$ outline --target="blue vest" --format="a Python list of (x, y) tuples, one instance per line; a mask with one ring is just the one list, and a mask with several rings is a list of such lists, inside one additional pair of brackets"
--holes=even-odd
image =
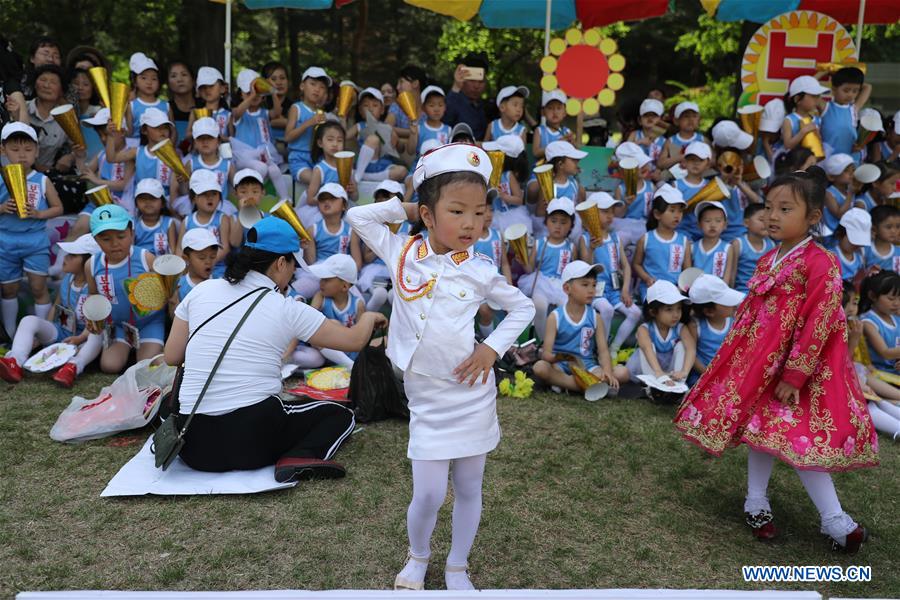
[[(652, 141), (650, 145), (640, 145), (640, 147), (643, 151), (652, 161), (652, 166), (654, 166), (659, 157), (662, 153), (667, 139), (663, 136), (658, 136)], [(641, 128), (635, 131), (634, 141), (636, 142), (647, 137)]]
[[(46, 224), (46, 219), (30, 218), (21, 219), (17, 213), (2, 213), (0, 217), (0, 231), (8, 233), (25, 234), (47, 237)], [(47, 210), (49, 206), (46, 195), (47, 184), (49, 180), (44, 174), (37, 171), (31, 171), (26, 178), (26, 200), (28, 205), (40, 211)], [(0, 203), (6, 203), (11, 197), (4, 180), (0, 179)]]
[(655, 352), (659, 355), (669, 354), (673, 352), (676, 344), (680, 341), (680, 334), (683, 326), (680, 322), (676, 327), (670, 329), (666, 338), (662, 337), (655, 322), (643, 323), (639, 326), (647, 329), (654, 347)]
[[(682, 220), (677, 229), (687, 235), (692, 241), (702, 237), (697, 218), (692, 208), (685, 208)], [(689, 183), (684, 179), (679, 179), (675, 181), (675, 186), (682, 194), (686, 204), (692, 197), (710, 181), (705, 179), (699, 184), (694, 185)]]
[(552, 311), (556, 315), (557, 327), (557, 332), (553, 347), (553, 352), (559, 354), (569, 354), (581, 358), (586, 362), (595, 362), (597, 357), (596, 334), (596, 314), (591, 305), (584, 306), (584, 315), (578, 323), (572, 322), (563, 304)]
[(561, 126), (559, 130), (552, 130), (545, 123), (541, 123), (538, 127), (540, 133), (541, 143), (544, 148), (550, 143), (560, 140), (571, 131), (565, 126)]
[[(315, 127), (309, 127), (303, 133), (288, 144), (288, 147), (291, 152), (298, 152), (302, 153), (308, 158), (311, 152), (312, 142), (315, 130)], [(304, 102), (298, 101), (292, 106), (296, 106), (298, 110), (298, 116), (296, 122), (296, 126), (298, 126), (315, 116), (316, 111), (307, 106)]]
[(134, 221), (134, 245), (147, 251), (157, 256), (171, 253), (173, 249), (169, 245), (168, 231), (173, 219), (169, 216), (161, 215), (158, 222), (154, 227), (150, 228), (144, 225), (143, 221), (138, 214)]
[[(650, 182), (642, 179), (637, 189), (635, 198), (631, 204), (626, 207), (625, 218), (637, 219), (645, 221), (650, 213), (653, 199), (654, 188)], [(625, 183), (621, 181), (618, 185), (619, 192), (623, 201), (626, 196)]]
[(695, 132), (690, 139), (686, 141), (681, 138), (680, 133), (671, 136), (667, 139), (674, 145), (677, 146), (682, 156), (687, 146), (694, 142), (703, 142), (705, 141), (702, 134), (698, 132)]
[[(610, 231), (602, 244), (593, 249), (591, 263), (603, 265), (603, 271), (597, 275), (597, 295), (606, 298), (614, 308), (621, 301), (622, 261), (628, 259), (620, 253), (621, 245), (617, 233)], [(585, 234), (585, 243), (590, 249), (590, 236)], [(617, 286), (613, 285), (613, 273), (617, 273)]]
[(877, 266), (883, 270), (892, 270), (900, 274), (900, 245), (892, 245), (891, 250), (886, 256), (879, 254), (873, 242), (872, 246), (865, 247), (865, 264), (868, 266)]
[[(791, 130), (791, 136), (796, 136), (802, 125), (800, 116), (796, 112), (792, 112), (785, 117), (790, 122)], [(816, 115), (811, 117), (812, 121), (819, 129), (821, 134), (822, 120), (820, 116)]]
[(721, 235), (721, 238), (726, 241), (730, 241), (746, 233), (746, 228), (743, 224), (743, 215), (747, 202), (742, 191), (738, 186), (734, 186), (731, 190), (731, 195), (722, 201), (726, 214), (726, 228)]
[(219, 158), (214, 165), (207, 165), (198, 154), (192, 153), (190, 159), (191, 168), (193, 172), (200, 169), (208, 170), (215, 173), (221, 189), (222, 199), (227, 202), (230, 185), (228, 176), (231, 165), (231, 160), (227, 159)]
[(146, 103), (137, 97), (130, 102), (132, 114), (132, 132), (128, 137), (135, 139), (140, 138), (140, 119), (143, 113), (149, 108), (156, 108), (168, 116), (168, 102), (164, 100), (158, 100), (153, 103)]
[(329, 183), (340, 183), (337, 169), (328, 164), (324, 158), (316, 164), (314, 168), (320, 172), (321, 176), (321, 185)]
[[(509, 195), (511, 192), (510, 179), (513, 174), (509, 171), (504, 171), (501, 175), (498, 190), (503, 193)], [(522, 205), (515, 205), (511, 206), (497, 195), (494, 199), (492, 205), (494, 212), (506, 212), (510, 210), (510, 208), (517, 208)]]
[(754, 273), (760, 258), (775, 246), (774, 242), (768, 238), (763, 238), (763, 248), (760, 252), (755, 250), (748, 240), (747, 235), (744, 235), (738, 238), (740, 246), (737, 262), (737, 268), (735, 282), (735, 289), (745, 293), (750, 292), (747, 284), (752, 277)]
[(554, 195), (558, 198), (567, 197), (575, 203), (578, 204), (578, 193), (580, 189), (580, 185), (578, 181), (574, 176), (570, 176), (565, 184), (561, 184), (554, 182)]
[(525, 126), (521, 123), (514, 124), (512, 128), (508, 130), (503, 127), (502, 124), (501, 119), (494, 119), (489, 125), (492, 140), (496, 140), (503, 135), (517, 135), (521, 136), (522, 132), (525, 131)]
[[(833, 233), (839, 225), (840, 218), (832, 213), (830, 209), (826, 205), (824, 212), (824, 223)], [(846, 203), (851, 201), (846, 195), (837, 189), (834, 185), (830, 185), (827, 189), (827, 192), (833, 196), (839, 207), (843, 208)]]
[[(684, 233), (676, 232), (672, 239), (667, 241), (660, 238), (656, 230), (650, 230), (643, 236), (644, 244), (644, 256), (643, 267), (654, 279), (665, 280), (677, 285), (677, 280), (683, 269), (687, 247), (688, 239)], [(646, 285), (642, 280), (638, 286), (642, 297), (646, 294)]]
[(140, 319), (133, 313), (125, 283), (127, 278), (135, 278), (141, 274), (148, 272), (146, 258), (148, 254), (145, 250), (132, 245), (130, 256), (117, 265), (108, 265), (106, 261), (106, 255), (102, 252), (95, 254), (93, 258), (92, 273), (95, 279), (98, 293), (107, 297), (112, 306), (111, 318), (113, 323), (119, 323), (132, 322), (138, 325), (143, 320), (153, 318), (153, 314)]
[(393, 102), (388, 109), (388, 114), (393, 114), (395, 117), (395, 128), (405, 129), (409, 129), (410, 123), (409, 119), (397, 102)]
[(186, 273), (179, 277), (178, 282), (178, 294), (179, 302), (183, 301), (188, 294), (195, 286), (195, 285), (191, 280), (189, 275)]
[(133, 181), (135, 190), (138, 182), (144, 179), (157, 179), (162, 185), (164, 192), (164, 197), (168, 199), (170, 192), (170, 184), (173, 175), (171, 169), (167, 166), (158, 158), (150, 153), (148, 146), (140, 146), (136, 149), (135, 168), (135, 175)]
[(558, 244), (552, 244), (548, 242), (548, 238), (542, 238), (537, 240), (535, 246), (536, 250), (535, 259), (539, 264), (539, 272), (546, 277), (556, 279), (560, 279), (565, 266), (577, 258), (575, 246), (571, 241), (567, 239)]
[(832, 100), (827, 103), (821, 118), (821, 130), (822, 141), (828, 150), (829, 154), (842, 153), (853, 155), (852, 149), (857, 137), (857, 119), (856, 109), (853, 104), (841, 105)]
[[(202, 224), (197, 221), (197, 214), (195, 210), (186, 220), (185, 232), (194, 229), (201, 228), (206, 229), (213, 233), (220, 244), (222, 243), (221, 232), (221, 221), (223, 217), (222, 211), (217, 210), (208, 223)], [(214, 265), (213, 272), (213, 277), (221, 277), (225, 271), (225, 265), (224, 261), (219, 261)]]
[(347, 305), (342, 309), (338, 309), (332, 298), (325, 297), (323, 303), (321, 310), (322, 314), (328, 319), (336, 320), (345, 327), (353, 327), (356, 323), (359, 317), (358, 310), (358, 302), (360, 298), (354, 292), (348, 293)]
[(837, 239), (830, 245), (830, 249), (837, 258), (840, 266), (841, 276), (844, 281), (851, 281), (860, 270), (864, 270), (866, 266), (865, 264), (863, 252), (859, 251), (854, 252), (852, 259), (848, 261), (839, 247)]
[(235, 128), (235, 138), (253, 148), (258, 148), (262, 146), (267, 146), (272, 143), (272, 135), (268, 117), (268, 111), (261, 108), (255, 112), (245, 111), (239, 120), (234, 124)]
[[(877, 328), (879, 334), (889, 349), (900, 346), (900, 317), (893, 315), (890, 316), (891, 321), (887, 322), (873, 311), (870, 311), (860, 316), (861, 320), (871, 323)], [(887, 359), (879, 355), (867, 340), (867, 345), (873, 366), (878, 369), (892, 373), (898, 372), (894, 367), (895, 360)]]
[(442, 123), (438, 128), (434, 128), (428, 125), (424, 115), (419, 122), (419, 131), (418, 140), (416, 148), (416, 152), (417, 156), (421, 155), (421, 148), (424, 142), (430, 140), (435, 140), (441, 145), (449, 144), (451, 129), (449, 125)]
[(692, 249), (692, 266), (700, 269), (705, 273), (717, 276), (723, 280), (726, 276), (728, 252), (730, 244), (720, 239), (710, 251), (703, 250), (703, 239), (693, 242)]
[(231, 118), (231, 111), (223, 107), (221, 107), (213, 111), (211, 116), (216, 122), (219, 128), (220, 136), (221, 138), (225, 139), (229, 137), (229, 132), (228, 125)]
[(346, 221), (342, 219), (340, 228), (337, 233), (333, 233), (329, 232), (325, 224), (324, 220), (314, 225), (313, 237), (316, 245), (316, 263), (320, 263), (329, 257), (335, 254), (350, 254), (351, 227)]
[[(101, 179), (108, 181), (113, 181), (118, 182), (125, 179), (126, 167), (126, 163), (111, 163), (106, 160), (107, 155), (105, 149), (98, 154), (98, 173)], [(117, 200), (120, 201), (122, 197), (122, 192), (110, 190), (111, 195)]]
[(697, 329), (698, 333), (697, 348), (697, 356), (701, 362), (708, 366), (727, 336), (733, 321), (732, 317), (728, 317), (722, 331), (717, 331), (711, 327), (707, 319), (703, 318), (697, 319)]
[[(67, 337), (77, 334), (82, 331), (85, 325), (85, 321), (82, 310), (83, 304), (89, 294), (88, 286), (86, 283), (79, 288), (74, 286), (74, 274), (66, 273), (63, 277), (58, 292), (58, 307), (56, 319), (56, 323)], [(74, 314), (75, 322), (68, 322), (70, 317), (63, 311), (58, 309), (66, 309)]]
[(503, 241), (500, 232), (491, 226), (488, 231), (488, 235), (479, 239), (474, 245), (475, 252), (479, 253), (490, 258), (497, 268), (499, 273), (502, 263), (502, 257), (504, 249)]

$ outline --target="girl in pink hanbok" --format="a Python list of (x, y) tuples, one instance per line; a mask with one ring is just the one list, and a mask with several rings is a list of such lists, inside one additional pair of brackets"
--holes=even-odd
[(781, 244), (761, 257), (749, 284), (749, 294), (738, 309), (731, 332), (705, 372), (680, 406), (675, 418), (676, 428), (689, 440), (715, 455), (742, 443), (748, 444), (748, 490), (744, 510), (755, 537), (768, 540), (777, 534), (767, 494), (768, 483), (776, 457), (794, 468), (821, 516), (821, 531), (831, 538), (833, 548), (855, 553), (867, 538), (867, 531), (843, 511), (829, 473), (877, 465), (877, 438), (849, 355), (846, 319), (841, 305), (842, 283), (837, 258), (811, 239), (808, 231), (822, 219), (826, 180), (820, 168), (812, 166), (809, 172), (796, 172), (780, 177), (770, 186), (765, 205), (769, 236)]

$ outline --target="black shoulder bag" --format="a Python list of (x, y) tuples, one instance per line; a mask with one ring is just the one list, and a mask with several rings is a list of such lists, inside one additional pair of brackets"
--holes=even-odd
[[(190, 336), (186, 346), (201, 328), (215, 318), (236, 304), (258, 291), (262, 292), (251, 305), (236, 326), (226, 342), (217, 360), (213, 366), (186, 422), (180, 432), (176, 423), (177, 413), (173, 412), (166, 417), (154, 433), (151, 449), (155, 456), (155, 465), (164, 471), (169, 467), (184, 445), (184, 439), (190, 423), (216, 372), (233, 340), (249, 316), (268, 291), (268, 288), (257, 288), (228, 305), (202, 323)], [(177, 395), (179, 390), (184, 368), (183, 363), (178, 369), (173, 387), (173, 403), (177, 401)]]

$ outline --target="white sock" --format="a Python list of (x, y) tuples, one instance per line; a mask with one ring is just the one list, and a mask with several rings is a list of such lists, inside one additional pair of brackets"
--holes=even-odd
[(35, 303), (34, 307), (36, 316), (42, 319), (46, 319), (49, 314), (52, 304), (48, 303), (42, 304)]
[(15, 359), (20, 366), (28, 359), (31, 354), (35, 341), (42, 347), (55, 342), (57, 338), (57, 331), (55, 325), (48, 321), (32, 315), (28, 315), (23, 318), (18, 327), (14, 336), (11, 349), (6, 356)]
[(486, 338), (493, 332), (494, 326), (493, 322), (486, 325), (479, 322), (478, 324), (479, 330), (482, 336)]
[[(457, 570), (451, 571), (447, 570), (445, 573), (445, 579), (446, 589), (455, 591), (464, 590), (476, 590), (469, 578), (466, 570)], [(449, 568), (452, 566), (448, 564), (447, 567)]]
[(890, 403), (877, 403), (869, 400), (868, 407), (873, 423), (877, 431), (893, 436), (900, 431), (900, 420), (899, 420), (881, 408), (882, 404), (887, 405)]
[[(630, 307), (625, 307), (622, 304), (620, 310), (624, 310), (625, 319), (621, 324), (610, 347), (619, 350), (628, 338), (640, 323), (642, 316), (641, 310), (635, 303)], [(606, 333), (609, 334), (609, 329)]]
[(48, 271), (48, 276), (52, 278), (57, 278), (62, 274), (62, 270), (64, 259), (67, 253), (59, 248), (56, 259), (50, 267)]
[(102, 335), (96, 334), (89, 334), (88, 339), (80, 346), (76, 355), (69, 361), (76, 365), (77, 374), (80, 375), (88, 365), (92, 363), (100, 354), (102, 350)]
[(337, 350), (322, 348), (320, 351), (322, 355), (328, 360), (336, 364), (336, 365), (345, 367), (349, 369), (352, 368), (354, 361), (345, 353)]
[(293, 198), (288, 189), (285, 179), (277, 164), (271, 163), (267, 163), (268, 168), (267, 170), (269, 178), (272, 182), (278, 196), (279, 200), (289, 198), (293, 205)]
[(750, 449), (748, 455), (747, 468), (748, 490), (743, 510), (748, 513), (754, 514), (764, 510), (770, 511), (771, 507), (767, 495), (767, 488), (774, 464), (775, 457), (770, 454)]
[(360, 147), (354, 178), (357, 182), (361, 181), (366, 169), (374, 157), (375, 153), (375, 149), (365, 144)]
[(366, 310), (373, 312), (379, 311), (388, 299), (388, 293), (387, 289), (383, 287), (373, 286), (371, 289), (371, 297), (366, 305)]
[(18, 311), (18, 300), (16, 297), (8, 299), (4, 297), (0, 303), (0, 311), (2, 311), (2, 317), (3, 325), (10, 339), (14, 339), (16, 331), (16, 326)]
[(808, 494), (815, 505), (821, 517), (821, 532), (830, 536), (843, 546), (846, 542), (846, 536), (856, 529), (857, 525), (849, 515), (843, 511), (831, 478), (830, 473), (826, 472), (795, 469)]

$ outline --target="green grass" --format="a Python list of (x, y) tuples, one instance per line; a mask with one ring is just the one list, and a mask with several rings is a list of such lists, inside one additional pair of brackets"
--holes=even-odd
[[(882, 435), (882, 467), (834, 476), (845, 509), (872, 529), (873, 539), (855, 558), (830, 552), (818, 531), (818, 516), (794, 473), (782, 464), (775, 469), (769, 493), (782, 535), (772, 544), (753, 541), (742, 517), (746, 452), (743, 447), (714, 460), (679, 438), (671, 425), (672, 410), (641, 400), (613, 399), (591, 405), (572, 397), (541, 394), (526, 400), (501, 399), (498, 403), (504, 439), (488, 461), (482, 526), (470, 559), (473, 580), (480, 588), (656, 588), (813, 589), (830, 596), (900, 597), (900, 505), (900, 451)], [(389, 588), (406, 552), (405, 515), (411, 491), (405, 423), (391, 422), (365, 426), (337, 455), (349, 470), (344, 480), (302, 483), (292, 490), (249, 496), (146, 497), (102, 500), (99, 495), (108, 480), (137, 451), (148, 431), (77, 445), (51, 442), (47, 433), (70, 396), (33, 376), (25, 383), (0, 390), (0, 598), (25, 589), (180, 589)], [(740, 565), (872, 565), (872, 584), (744, 584)], [(441, 567), (449, 547), (450, 502), (440, 512), (427, 588), (438, 589), (444, 584)], [(109, 378), (94, 374), (82, 379), (74, 392), (91, 398)]]

